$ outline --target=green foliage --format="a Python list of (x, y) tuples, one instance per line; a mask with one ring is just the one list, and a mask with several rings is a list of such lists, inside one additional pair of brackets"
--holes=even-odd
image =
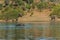
[(17, 0), (15, 1), (19, 4), (17, 5), (23, 5), (24, 4), (22, 0)]
[(19, 13), (20, 14), (23, 16), (25, 15), (24, 12), (24, 10), (20, 7), (16, 8), (16, 9)]
[(48, 8), (51, 9), (55, 7), (56, 6), (53, 2), (52, 4), (49, 4)]
[(0, 4), (0, 11), (2, 8), (2, 4)]
[(52, 10), (52, 14), (51, 12), (50, 16), (53, 15), (58, 15), (56, 16), (60, 17), (60, 5), (55, 6)]
[(30, 4), (26, 4), (26, 8), (29, 9), (31, 8)]
[(13, 6), (20, 6), (24, 5), (24, 2), (21, 0), (12, 0), (11, 4), (8, 5)]
[(7, 20), (13, 19), (17, 19), (19, 14), (22, 12), (16, 9), (14, 9), (10, 7), (6, 7), (2, 12), (1, 14), (0, 12), (0, 19)]
[(13, 4), (8, 4), (8, 6), (6, 7), (3, 7), (1, 3), (0, 8), (2, 8), (2, 6), (4, 10), (1, 10), (0, 17), (1, 20), (9, 20), (18, 19), (18, 17), (20, 17), (24, 16), (24, 13), (21, 7), (23, 6), (23, 1), (21, 0), (13, 0), (13, 2), (16, 2), (18, 6), (13, 6)]
[(39, 2), (41, 3), (37, 3), (37, 8), (41, 11), (44, 9), (50, 9), (50, 10), (54, 8), (56, 5), (54, 3), (44, 2)]
[(48, 3), (46, 2), (41, 2), (37, 4), (37, 8), (41, 10), (47, 8), (48, 7)]

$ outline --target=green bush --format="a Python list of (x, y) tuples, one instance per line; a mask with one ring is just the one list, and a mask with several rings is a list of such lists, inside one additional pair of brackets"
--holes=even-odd
[(26, 8), (29, 9), (31, 8), (30, 4), (26, 4)]
[(49, 4), (48, 8), (51, 9), (55, 7), (56, 6), (53, 2), (52, 4)]
[(2, 12), (1, 14), (0, 12), (0, 19), (7, 20), (13, 19), (17, 19), (19, 14), (22, 14), (23, 16), (23, 11), (19, 8), (20, 9), (16, 8), (18, 9), (14, 9), (10, 7), (6, 7)]
[(41, 2), (37, 4), (37, 8), (41, 10), (47, 8), (48, 7), (48, 3), (46, 2)]
[(23, 5), (24, 4), (22, 0), (17, 0), (16, 3), (17, 1), (18, 5)]
[(25, 14), (23, 9), (19, 7), (20, 8), (16, 8), (16, 9), (19, 13), (19, 15), (20, 13), (23, 17)]
[(57, 17), (60, 17), (60, 5), (56, 5), (58, 6), (53, 7), (52, 12), (50, 15), (50, 16), (53, 15), (57, 15)]

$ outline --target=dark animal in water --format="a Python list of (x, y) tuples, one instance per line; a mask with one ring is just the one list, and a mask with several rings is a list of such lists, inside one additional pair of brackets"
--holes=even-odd
[(16, 26), (24, 26), (24, 24), (16, 24)]

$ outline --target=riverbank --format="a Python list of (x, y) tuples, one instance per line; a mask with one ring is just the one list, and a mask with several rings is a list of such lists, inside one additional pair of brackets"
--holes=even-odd
[(45, 22), (50, 21), (49, 13), (50, 15), (51, 11), (48, 10), (50, 9), (45, 9), (47, 10), (44, 10), (41, 12), (37, 10), (33, 10), (33, 14), (34, 15), (30, 16), (32, 14), (28, 13), (26, 13), (28, 14), (22, 17), (20, 17), (18, 21), (23, 22), (38, 22), (47, 21)]
[[(51, 20), (49, 14), (50, 16), (51, 11), (48, 9), (46, 9), (41, 12), (37, 10), (35, 10), (34, 9), (33, 14), (31, 17), (29, 12), (28, 14), (24, 16), (19, 18), (18, 22), (50, 22)], [(59, 22), (60, 20), (60, 19), (56, 18), (56, 22)]]
[[(33, 12), (32, 10), (33, 14), (34, 15), (30, 16), (31, 14), (31, 12), (28, 12), (27, 15), (23, 16), (24, 17), (19, 17), (18, 20), (19, 24), (21, 22), (50, 22), (50, 16), (49, 16), (51, 12), (51, 11), (48, 10), (50, 9), (46, 9), (41, 12), (39, 11), (34, 9)], [(0, 22), (6, 22), (4, 20), (0, 20)], [(55, 20), (59, 22), (60, 20), (60, 19), (57, 19)], [(10, 19), (9, 22), (12, 22)]]

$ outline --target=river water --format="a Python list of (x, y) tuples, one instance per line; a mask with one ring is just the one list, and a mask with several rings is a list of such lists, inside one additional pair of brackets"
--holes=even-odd
[(23, 23), (20, 25), (15, 24), (17, 23), (0, 23), (0, 40), (60, 40), (60, 22), (37, 22), (35, 23)]

